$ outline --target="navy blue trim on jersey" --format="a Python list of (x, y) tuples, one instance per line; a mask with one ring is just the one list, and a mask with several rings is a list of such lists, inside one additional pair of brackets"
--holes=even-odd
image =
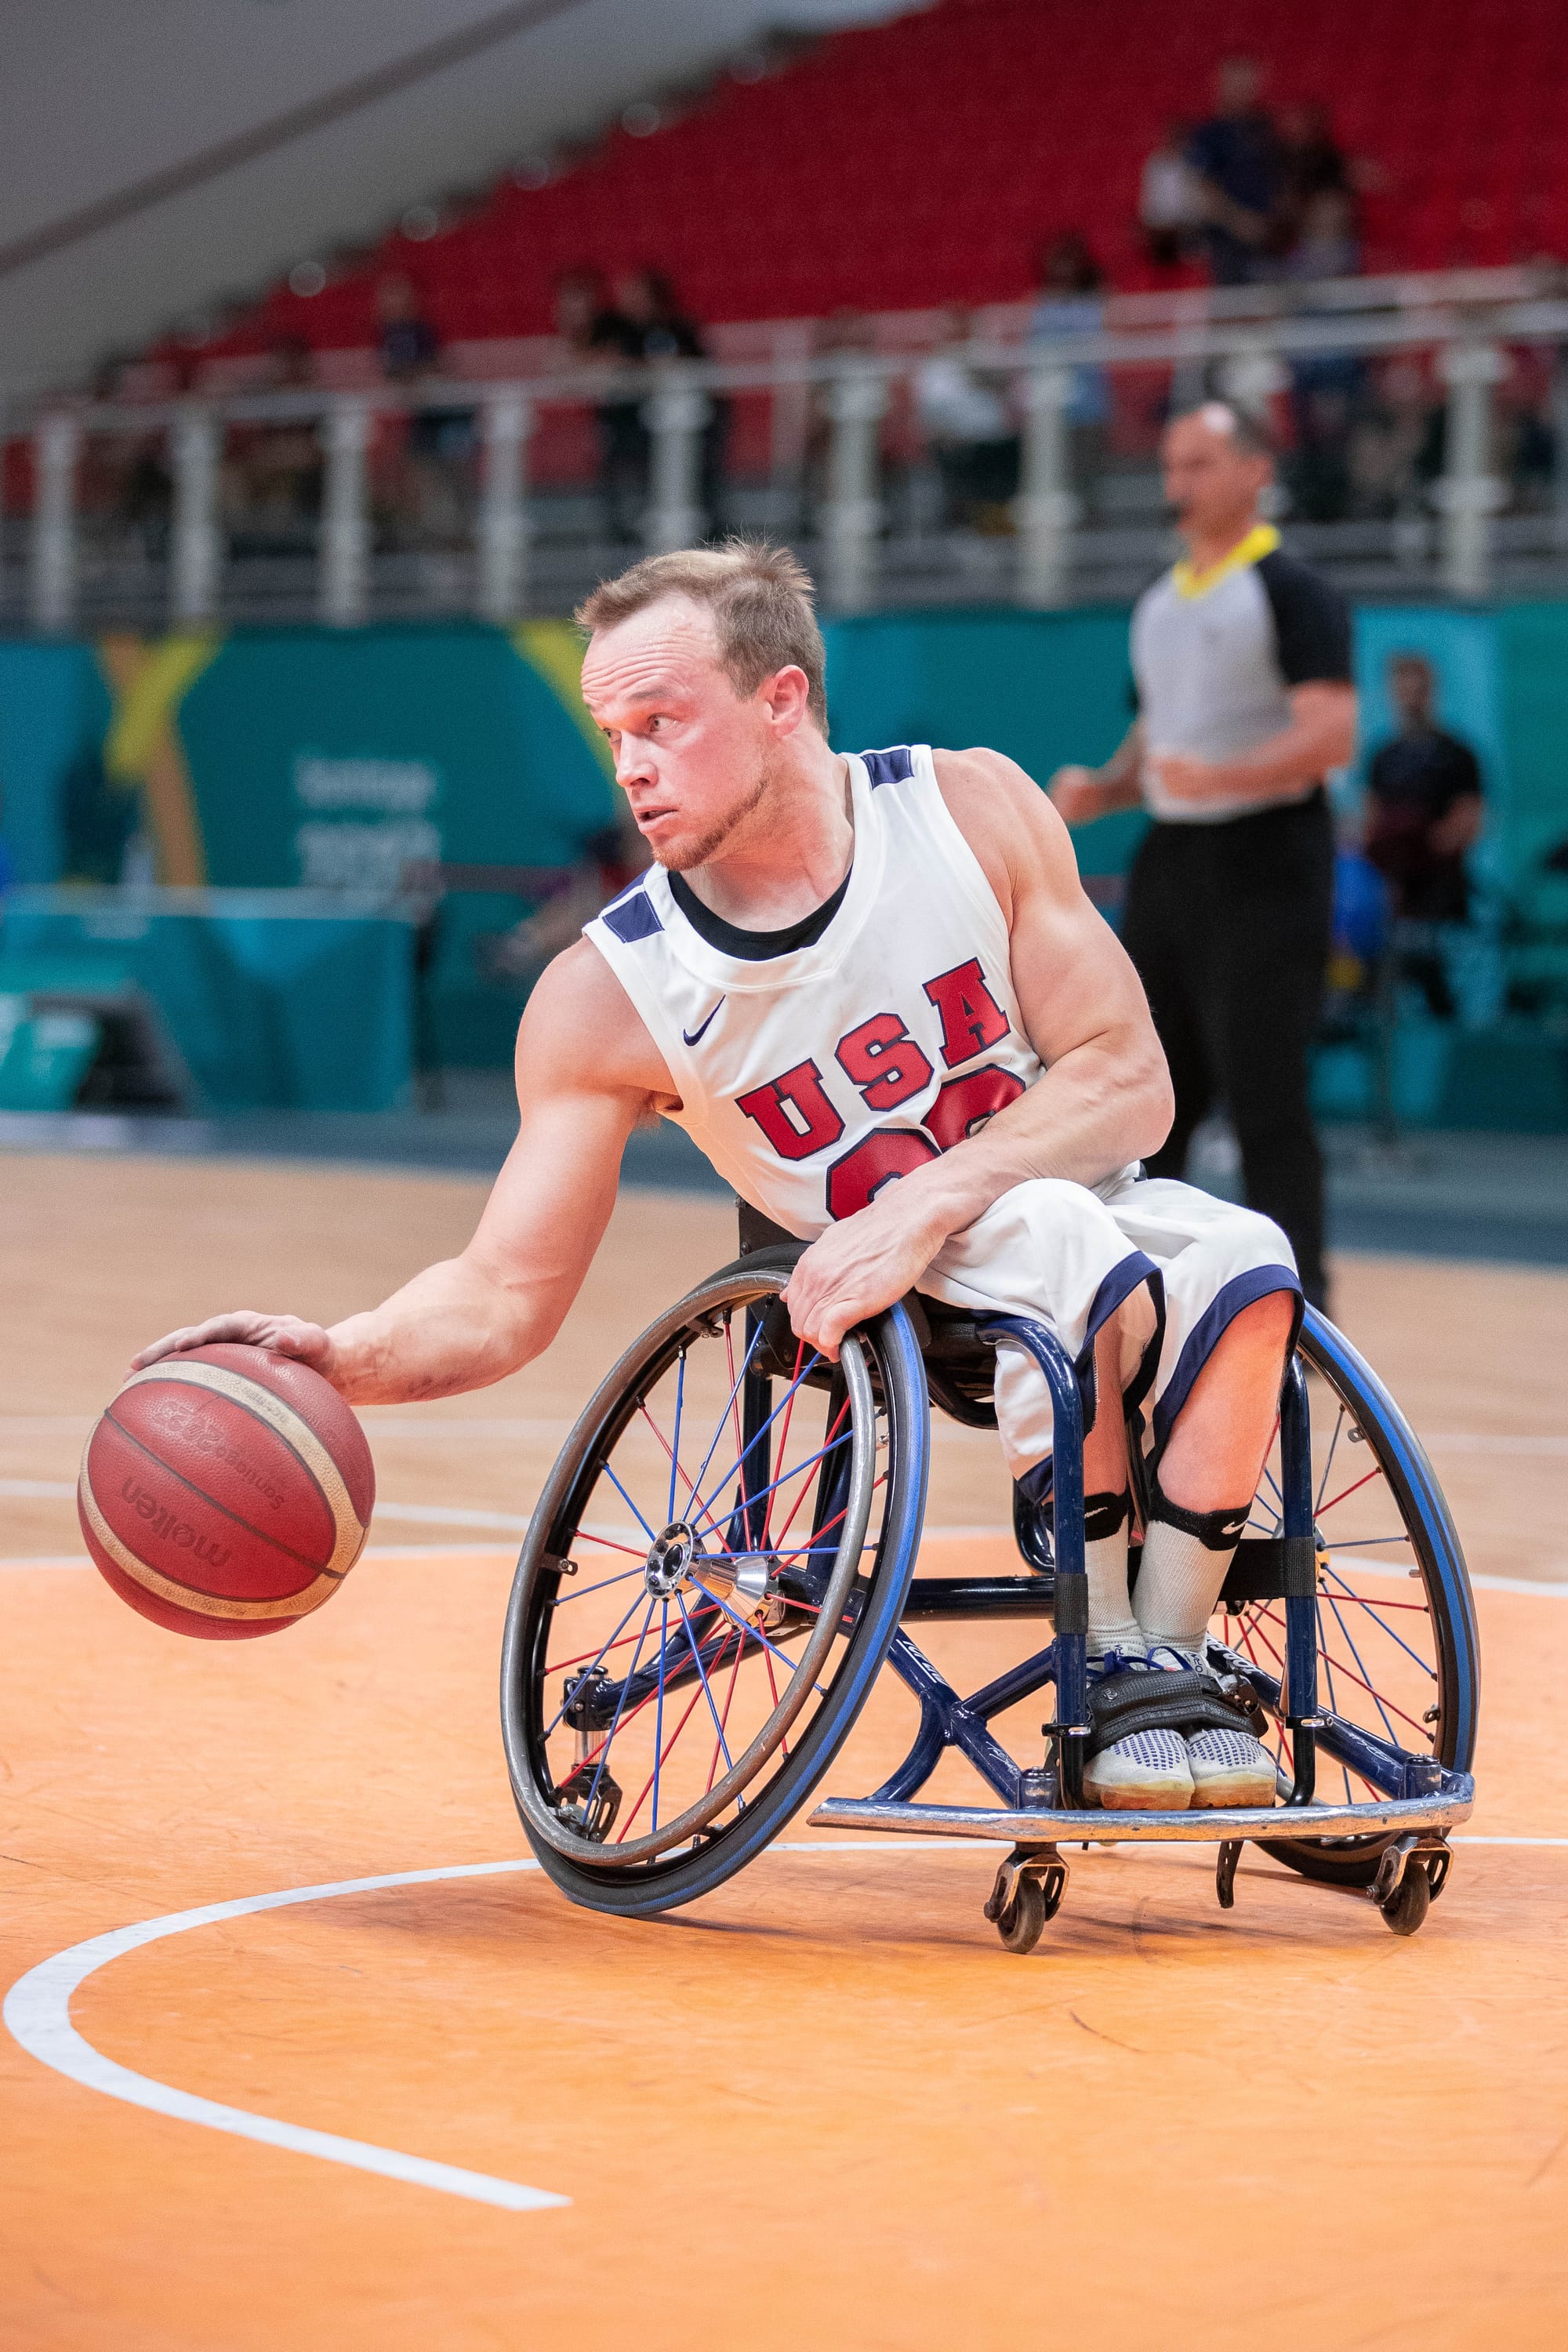
[(601, 911), (601, 919), (608, 929), (623, 943), (628, 945), (658, 933), (664, 927), (646, 888), (638, 883)]
[(1169, 1384), (1153, 1407), (1152, 1421), (1156, 1465), (1198, 1375), (1231, 1321), (1246, 1307), (1268, 1296), (1286, 1292), (1295, 1298), (1295, 1314), (1285, 1361), (1289, 1360), (1300, 1328), (1303, 1306), (1300, 1279), (1295, 1271), (1279, 1264), (1250, 1269), (1225, 1284), (1187, 1337)]
[(913, 775), (912, 750), (906, 746), (884, 750), (865, 751), (860, 756), (868, 772), (870, 784), (874, 788), (881, 784), (909, 781)]

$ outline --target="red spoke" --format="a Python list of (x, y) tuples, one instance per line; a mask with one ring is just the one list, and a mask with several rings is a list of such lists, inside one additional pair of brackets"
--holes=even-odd
[[(1378, 1692), (1351, 1667), (1333, 1658), (1320, 1640), (1319, 1653), (1331, 1668), (1343, 1674), (1370, 1696), (1381, 1706), (1385, 1706), (1426, 1740), (1429, 1738), (1429, 1727), (1424, 1727), (1407, 1715), (1392, 1699)], [(1284, 1622), (1265, 1609), (1261, 1613), (1283, 1629)], [(1260, 1638), (1267, 1642), (1267, 1637), (1260, 1633)]]
[[(730, 1671), (730, 1681), (724, 1707), (715, 1741), (705, 1793), (711, 1790), (735, 1691), (739, 1667), (742, 1656), (744, 1643), (743, 1632), (738, 1630), (736, 1636), (736, 1654)], [(714, 1667), (715, 1679), (722, 1654), (722, 1646)], [(724, 1647), (729, 1643), (727, 1634)]]
[(1320, 1507), (1316, 1515), (1320, 1519), (1373, 1479), (1382, 1475), (1381, 1465), (1374, 1464), (1372, 1469), (1351, 1486), (1343, 1490), (1330, 1503)]
[[(820, 1468), (826, 1456), (827, 1449), (831, 1448), (837, 1440), (840, 1424), (849, 1411), (849, 1402), (847, 1397), (826, 1435), (823, 1453), (819, 1455), (816, 1464), (805, 1466)], [(810, 1488), (808, 1485), (802, 1488), (781, 1531), (775, 1549), (781, 1549)], [(841, 1518), (845, 1514), (841, 1512), (837, 1516)], [(818, 1534), (827, 1531), (820, 1528)]]
[(607, 1644), (601, 1650), (583, 1654), (563, 1661), (554, 1660), (548, 1663), (545, 1672), (563, 1671), (580, 1664), (608, 1654), (611, 1650), (626, 1645), (638, 1638), (636, 1634), (628, 1633)]
[(702, 1695), (700, 1680), (690, 1704), (657, 1761), (616, 1843), (624, 1843), (631, 1826), (653, 1785), (655, 1777), (662, 1769)]
[[(775, 1457), (781, 1465), (785, 1458), (788, 1435), (795, 1402), (798, 1394), (805, 1342), (799, 1340), (792, 1377), (792, 1384), (785, 1404), (784, 1422)], [(762, 1549), (769, 1547), (772, 1518), (779, 1486), (785, 1474), (781, 1472), (780, 1477), (772, 1482), (768, 1496), (761, 1545)]]

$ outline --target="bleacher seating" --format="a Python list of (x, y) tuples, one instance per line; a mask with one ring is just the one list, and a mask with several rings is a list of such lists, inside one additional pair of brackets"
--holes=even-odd
[(1082, 229), (1120, 288), (1151, 283), (1133, 228), (1141, 163), (1168, 121), (1205, 111), (1216, 59), (1242, 48), (1267, 61), (1271, 100), (1325, 100), (1342, 145), (1378, 165), (1384, 184), (1366, 197), (1366, 266), (1373, 269), (1499, 264), (1568, 248), (1568, 151), (1556, 120), (1568, 64), (1568, 12), (1559, 0), (1319, 0), (1303, 9), (1237, 0), (945, 0), (885, 26), (834, 35), (758, 81), (728, 76), (648, 136), (615, 129), (592, 154), (539, 188), (507, 176), (465, 215), (422, 237), (398, 232), (311, 298), (278, 287), (205, 354), (229, 362), (289, 337), (337, 352), (372, 344), (375, 278), (391, 268), (410, 276), (446, 344), (511, 341), (548, 331), (552, 277), (573, 263), (666, 268), (692, 315), (710, 323), (1016, 299), (1028, 290), (1040, 239), (1066, 228)]

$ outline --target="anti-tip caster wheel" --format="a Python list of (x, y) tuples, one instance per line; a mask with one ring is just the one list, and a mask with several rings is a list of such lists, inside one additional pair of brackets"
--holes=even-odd
[(1012, 1899), (1001, 1913), (995, 1924), (1005, 1949), (1022, 1955), (1032, 1951), (1040, 1939), (1050, 1915), (1045, 1892), (1037, 1877), (1020, 1875)]
[(1413, 1861), (1406, 1868), (1394, 1893), (1379, 1906), (1384, 1920), (1392, 1932), (1406, 1937), (1416, 1933), (1427, 1917), (1431, 1898), (1431, 1886), (1426, 1869)]

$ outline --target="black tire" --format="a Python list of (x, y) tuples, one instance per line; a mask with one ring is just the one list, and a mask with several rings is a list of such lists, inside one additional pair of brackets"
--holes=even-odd
[[(1314, 1394), (1314, 1423), (1325, 1392), (1382, 1478), (1382, 1491), (1400, 1517), (1400, 1539), (1407, 1548), (1411, 1576), (1419, 1580), (1430, 1624), (1422, 1640), (1428, 1645), (1432, 1698), (1430, 1733), (1401, 1729), (1411, 1755), (1468, 1772), (1475, 1750), (1479, 1697), (1479, 1644), (1471, 1594), (1462, 1550), (1441, 1492), (1425, 1454), (1392, 1397), (1350, 1342), (1326, 1319), (1309, 1307), (1299, 1344), (1300, 1356), (1320, 1384)], [(1390, 1841), (1387, 1833), (1344, 1840), (1272, 1839), (1261, 1842), (1265, 1852), (1310, 1879), (1347, 1887), (1369, 1887)], [(1329, 1762), (1320, 1755), (1320, 1787)]]
[(1045, 1893), (1037, 1879), (1026, 1875), (1019, 1877), (1015, 1895), (998, 1920), (998, 1931), (1005, 1948), (1010, 1952), (1022, 1955), (1031, 1952), (1041, 1939), (1048, 1916)]
[[(780, 1642), (805, 1633), (799, 1663), (754, 1634), (763, 1651), (796, 1669), (758, 1735), (731, 1770), (667, 1831), (660, 1850), (645, 1835), (624, 1860), (607, 1842), (615, 1815), (593, 1836), (593, 1802), (565, 1803), (547, 1751), (551, 1629), (567, 1561), (609, 1460), (653, 1387), (704, 1341), (729, 1338), (730, 1318), (754, 1310), (746, 1333), (784, 1328), (780, 1309), (764, 1318), (800, 1253), (797, 1248), (761, 1250), (718, 1271), (647, 1330), (614, 1368), (579, 1420), (543, 1488), (518, 1567), (507, 1618), (501, 1672), (501, 1727), (514, 1797), (533, 1853), (555, 1884), (577, 1904), (625, 1916), (662, 1912), (713, 1890), (767, 1846), (818, 1785), (861, 1710), (899, 1623), (923, 1523), (930, 1433), (929, 1412), (919, 1346), (906, 1312), (897, 1306), (845, 1339), (839, 1370), (795, 1371), (795, 1386), (829, 1387), (856, 1462), (878, 1444), (877, 1417), (886, 1415), (886, 1468), (875, 1535), (847, 1505), (824, 1588), (841, 1601), (777, 1635)], [(730, 1535), (756, 1509), (741, 1468)], [(715, 1704), (689, 1627), (687, 1643), (717, 1725)], [(640, 1643), (622, 1685), (622, 1704), (637, 1675)], [(601, 1744), (607, 1762), (621, 1718), (618, 1713)], [(804, 1677), (797, 1667), (815, 1655), (822, 1660)], [(746, 1650), (742, 1631), (731, 1679)], [(868, 1574), (861, 1547), (875, 1544)]]
[(1412, 1862), (1407, 1866), (1400, 1885), (1394, 1895), (1380, 1906), (1384, 1922), (1393, 1933), (1407, 1937), (1416, 1933), (1426, 1921), (1430, 1906), (1431, 1891), (1426, 1870), (1417, 1863)]

